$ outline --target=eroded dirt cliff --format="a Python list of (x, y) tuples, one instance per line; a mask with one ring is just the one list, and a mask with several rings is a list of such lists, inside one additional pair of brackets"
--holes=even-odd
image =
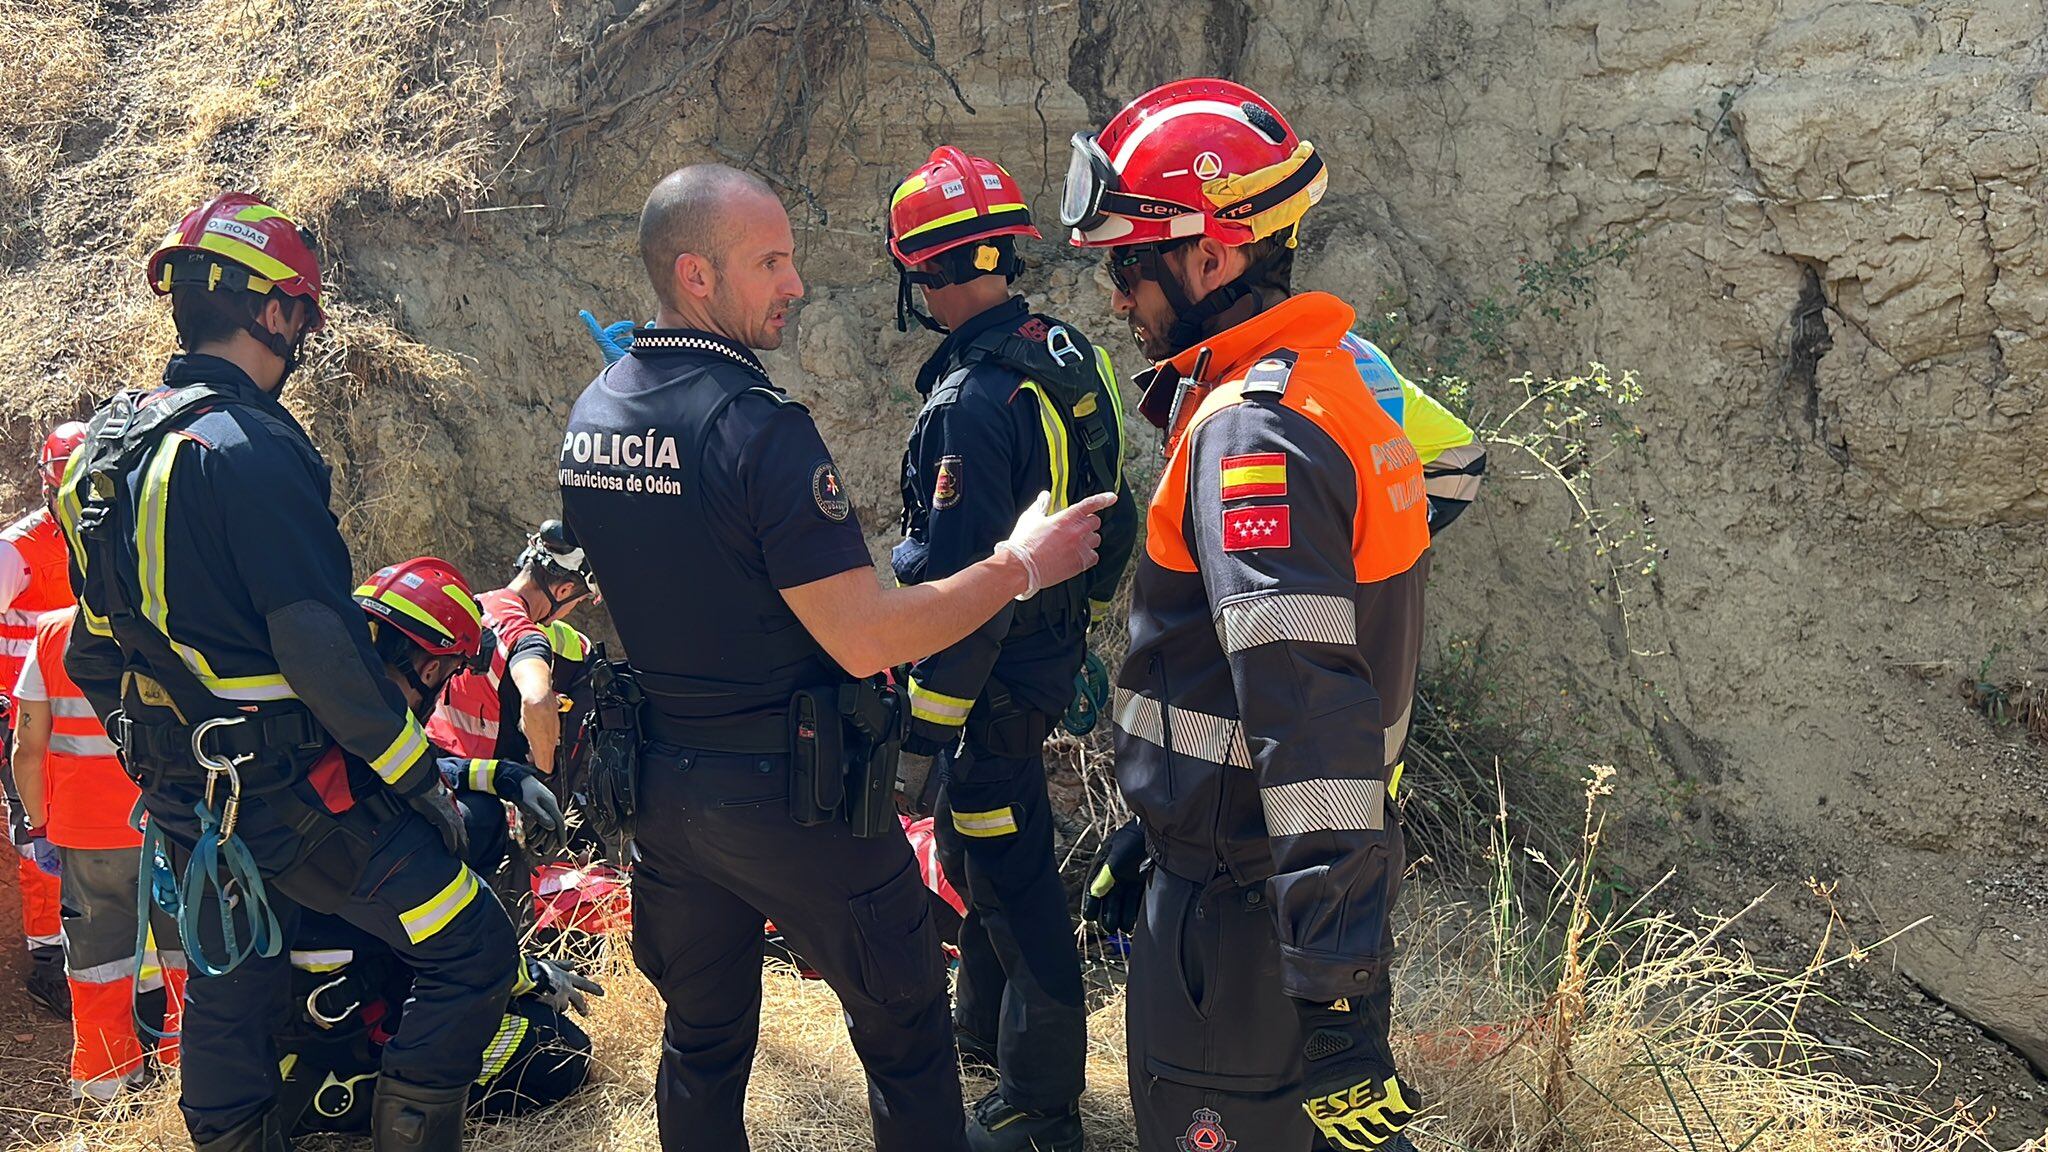
[[(1808, 0), (1357, 0), (986, 3), (343, 0), (306, 12), (275, 0), (19, 5), (54, 37), (4, 80), (0, 312), (10, 461), (26, 461), (32, 426), (148, 373), (169, 334), (135, 267), (181, 205), (217, 185), (257, 185), (320, 222), (333, 257), (344, 348), (310, 369), (294, 400), (339, 461), (343, 519), (364, 564), (430, 546), (493, 574), (552, 501), (553, 454), (570, 402), (598, 362), (574, 312), (637, 316), (649, 307), (630, 241), (644, 189), (675, 165), (720, 157), (767, 171), (792, 204), (811, 292), (795, 342), (771, 363), (820, 417), (879, 545), (893, 528), (894, 471), (925, 339), (893, 332), (894, 282), (876, 231), (888, 187), (941, 140), (1002, 158), (1050, 220), (1068, 137), (1153, 83), (1194, 71), (1235, 74), (1279, 102), (1332, 163), (1331, 197), (1311, 219), (1298, 279), (1399, 319), (1402, 365), (1462, 367), (1481, 419), (1504, 410), (1516, 371), (1567, 371), (1593, 358), (1641, 373), (1638, 448), (1611, 459), (1599, 498), (1654, 522), (1660, 562), (1619, 608), (1588, 585), (1599, 577), (1559, 492), (1503, 451), (1483, 501), (1442, 543), (1431, 606), (1438, 639), (1473, 638), (1543, 721), (1627, 770), (1626, 854), (1643, 871), (1676, 866), (1703, 903), (1834, 879), (1854, 934), (1867, 941), (1929, 916), (1883, 957), (1928, 994), (2048, 1068), (2048, 764), (2037, 747), (1987, 724), (1958, 692), (1963, 680), (2022, 681), (2043, 666), (2048, 534), (2048, 259), (2041, 223), (2048, 103), (2043, 11), (2034, 0), (1819, 3)], [(1476, 356), (1481, 301), (1514, 297), (1518, 268), (1591, 243), (1626, 247), (1559, 319), (1530, 309)], [(1024, 286), (1134, 363), (1093, 266), (1046, 242)]]

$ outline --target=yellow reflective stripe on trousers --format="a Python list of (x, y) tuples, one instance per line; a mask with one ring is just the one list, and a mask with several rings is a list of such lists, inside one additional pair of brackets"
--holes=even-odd
[(400, 916), (401, 925), (414, 945), (422, 943), (444, 928), (478, 896), (479, 884), (475, 874), (463, 865), (454, 879), (433, 897)]
[(910, 681), (910, 693), (912, 717), (948, 727), (963, 727), (973, 706), (973, 701), (935, 692), (913, 677)]
[(166, 593), (166, 547), (169, 494), (172, 473), (186, 438), (176, 435), (164, 437), (145, 462), (137, 504), (135, 547), (144, 618), (165, 638), (206, 690), (223, 699), (250, 702), (296, 699), (281, 672), (237, 677), (219, 677), (201, 652), (175, 639), (170, 631)]
[(980, 812), (953, 811), (952, 820), (955, 830), (963, 835), (978, 838), (996, 838), (1016, 833), (1018, 829), (1014, 809), (1007, 806), (994, 811)]
[(404, 719), (403, 727), (385, 751), (371, 761), (371, 766), (385, 783), (395, 785), (428, 750), (427, 739), (414, 717), (407, 713)]
[(474, 1083), (482, 1085), (503, 1073), (520, 1044), (528, 1033), (530, 1022), (526, 1017), (507, 1013), (502, 1019), (497, 1034), (484, 1051), (481, 1072)]
[(1065, 417), (1038, 383), (1030, 380), (1024, 380), (1020, 387), (1031, 392), (1037, 397), (1041, 424), (1048, 448), (1050, 465), (1050, 485), (1051, 501), (1047, 512), (1057, 512), (1070, 504), (1068, 485), (1070, 465), (1068, 439)]

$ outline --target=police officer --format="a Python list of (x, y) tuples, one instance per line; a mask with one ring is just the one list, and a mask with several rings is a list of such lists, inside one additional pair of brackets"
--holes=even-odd
[[(961, 642), (916, 663), (909, 678), (910, 730), (904, 746), (907, 807), (922, 812), (923, 780), (936, 754), (943, 777), (935, 826), (944, 868), (969, 905), (961, 931), (954, 1029), (962, 1054), (998, 1068), (998, 1086), (974, 1106), (967, 1131), (970, 1149), (1079, 1152), (1083, 1136), (1078, 1110), (1087, 1040), (1082, 978), (1066, 894), (1056, 865), (1042, 745), (1055, 719), (1066, 711), (1085, 651), (1091, 599), (1107, 606), (1135, 541), (1136, 513), (1125, 499), (1104, 514), (1104, 560), (1089, 573), (1004, 610)], [(902, 486), (905, 538), (894, 550), (893, 571), (903, 586), (945, 577), (988, 554), (1040, 491), (1051, 490), (1055, 508), (1071, 494), (1119, 489), (1123, 446), (1120, 398), (1109, 358), (1066, 323), (1034, 312), (1009, 286), (1021, 268), (1014, 239), (1039, 236), (1015, 180), (998, 164), (947, 145), (909, 175), (891, 197), (888, 245), (900, 271), (899, 329), (912, 318), (947, 337), (920, 369), (915, 386), (926, 399), (905, 453)], [(931, 311), (916, 310), (913, 284)]]
[(1135, 582), (1131, 650), (1116, 680), (1117, 776), (1139, 828), (1112, 838), (1091, 907), (1136, 915), (1126, 1026), (1139, 1145), (1147, 1152), (1237, 1146), (1277, 1152), (1388, 1147), (1414, 1112), (1416, 1097), (1396, 1076), (1389, 1044), (1391, 912), (1405, 857), (1394, 799), (1416, 674), (1429, 543), (1426, 482), (1413, 445), (1363, 382), (1345, 338), (1355, 313), (1334, 296), (1290, 288), (1298, 223), (1327, 187), (1321, 156), (1258, 94), (1225, 80), (1184, 80), (1141, 95), (1097, 134), (1077, 134), (1061, 213), (1078, 246), (1104, 248), (1118, 312), (1156, 363), (1140, 407), (1167, 435), (1167, 460)]
[(879, 585), (842, 477), (807, 413), (772, 384), (753, 350), (777, 348), (802, 287), (794, 263), (794, 239), (784, 208), (759, 179), (716, 164), (675, 171), (653, 189), (642, 214), (638, 246), (660, 306), (656, 319), (581, 395), (560, 456), (565, 522), (587, 557), (647, 702), (639, 780), (633, 954), (666, 1003), (656, 1109), (665, 1150), (744, 1150), (743, 1100), (758, 1033), (764, 916), (772, 919), (843, 1000), (853, 1044), (868, 1072), (876, 1146), (883, 1152), (963, 1148), (963, 1117), (947, 1012), (945, 972), (913, 854), (893, 818), (882, 836), (858, 837), (831, 802), (842, 765), (825, 750), (845, 733), (828, 700), (861, 706), (874, 689), (858, 679), (952, 645), (1013, 601), (1072, 578), (1095, 560), (1099, 511), (1115, 498), (1101, 493), (1048, 516), (1031, 510), (989, 558), (943, 580), (900, 590)]
[(227, 194), (190, 212), (149, 258), (150, 285), (170, 298), (183, 353), (169, 361), (161, 387), (117, 394), (93, 417), (89, 442), (65, 474), (57, 510), (69, 541), (82, 612), (64, 662), (140, 781), (151, 824), (144, 857), (179, 888), (189, 975), (180, 1105), (194, 1142), (208, 1152), (282, 1152), (288, 1136), (275, 1107), (281, 1078), (272, 1031), (292, 978), (286, 946), (301, 907), (336, 915), (389, 945), (417, 975), (404, 1023), (382, 1052), (371, 1127), (378, 1152), (451, 1152), (461, 1146), (463, 1108), (515, 976), (516, 946), (508, 918), (460, 859), (461, 823), (417, 718), (385, 673), (363, 615), (350, 600), (350, 561), (329, 509), (329, 470), (278, 397), (308, 335), (322, 324), (319, 270), (310, 235), (278, 210), (248, 195)]

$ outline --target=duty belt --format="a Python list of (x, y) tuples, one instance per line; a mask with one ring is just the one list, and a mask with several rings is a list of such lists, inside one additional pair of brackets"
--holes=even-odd
[(647, 740), (695, 750), (739, 754), (786, 754), (790, 751), (788, 719), (781, 711), (758, 716), (715, 721), (693, 718), (680, 718), (664, 714), (658, 708), (650, 706), (644, 711), (643, 734)]
[[(225, 759), (250, 757), (259, 762), (287, 760), (322, 750), (329, 743), (326, 732), (306, 709), (299, 705), (210, 726), (202, 739), (204, 753)], [(172, 722), (155, 723), (132, 718), (122, 711), (109, 717), (108, 731), (131, 775), (156, 777), (203, 774), (195, 756), (194, 732), (199, 727)]]

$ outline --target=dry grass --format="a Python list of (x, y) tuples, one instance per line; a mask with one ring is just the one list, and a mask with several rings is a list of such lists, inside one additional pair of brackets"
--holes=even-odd
[[(1421, 1089), (1428, 1107), (1409, 1132), (1421, 1152), (1974, 1152), (1990, 1149), (1978, 1119), (1961, 1107), (1944, 1112), (1853, 1083), (1828, 1069), (1831, 1049), (1798, 1028), (1801, 1009), (1824, 995), (1828, 970), (1866, 959), (1868, 949), (1838, 947), (1831, 932), (1804, 971), (1783, 974), (1760, 967), (1731, 940), (1738, 917), (1689, 920), (1650, 908), (1654, 890), (1627, 907), (1601, 912), (1590, 866), (1601, 833), (1595, 807), (1589, 800), (1582, 858), (1555, 869), (1528, 853), (1498, 851), (1493, 892), (1479, 901), (1427, 900), (1407, 934), (1397, 1000), (1396, 1043), (1405, 1076)], [(766, 1152), (849, 1152), (870, 1146), (864, 1087), (833, 995), (772, 965), (765, 975), (764, 1036), (752, 1079), (749, 1118), (755, 1147)], [(593, 1085), (552, 1113), (475, 1130), (472, 1147), (513, 1152), (585, 1152), (656, 1147), (651, 1091), (661, 1008), (651, 989), (614, 947), (602, 964), (610, 992), (589, 1024), (598, 1052)], [(1097, 1152), (1136, 1148), (1124, 1086), (1121, 997), (1112, 990), (1092, 1017), (1086, 1116)], [(84, 1148), (121, 1152), (182, 1147), (180, 1123), (167, 1086), (124, 1111), (80, 1120), (72, 1131), (39, 1147), (55, 1152)], [(1549, 899), (1524, 900), (1529, 880), (1516, 869), (1533, 865), (1551, 880)], [(969, 1099), (989, 1086), (969, 1082)]]
[[(167, 311), (142, 282), (143, 257), (185, 210), (223, 189), (252, 190), (269, 197), (325, 238), (333, 321), (286, 398), (340, 468), (351, 543), (366, 556), (418, 547), (434, 535), (421, 518), (444, 510), (440, 499), (423, 500), (423, 444), (446, 437), (435, 415), (435, 401), (464, 376), (461, 363), (408, 337), (375, 306), (353, 301), (337, 223), (359, 207), (453, 210), (483, 196), (499, 148), (491, 126), (506, 104), (495, 68), (462, 40), (476, 16), (459, 0), (186, 0), (167, 12), (119, 10), (91, 0), (0, 0), (12, 34), (0, 46), (0, 426), (14, 462), (24, 462), (50, 422), (86, 413), (100, 397), (153, 379), (174, 344)], [(32, 494), (0, 489), (0, 504), (16, 506)]]

